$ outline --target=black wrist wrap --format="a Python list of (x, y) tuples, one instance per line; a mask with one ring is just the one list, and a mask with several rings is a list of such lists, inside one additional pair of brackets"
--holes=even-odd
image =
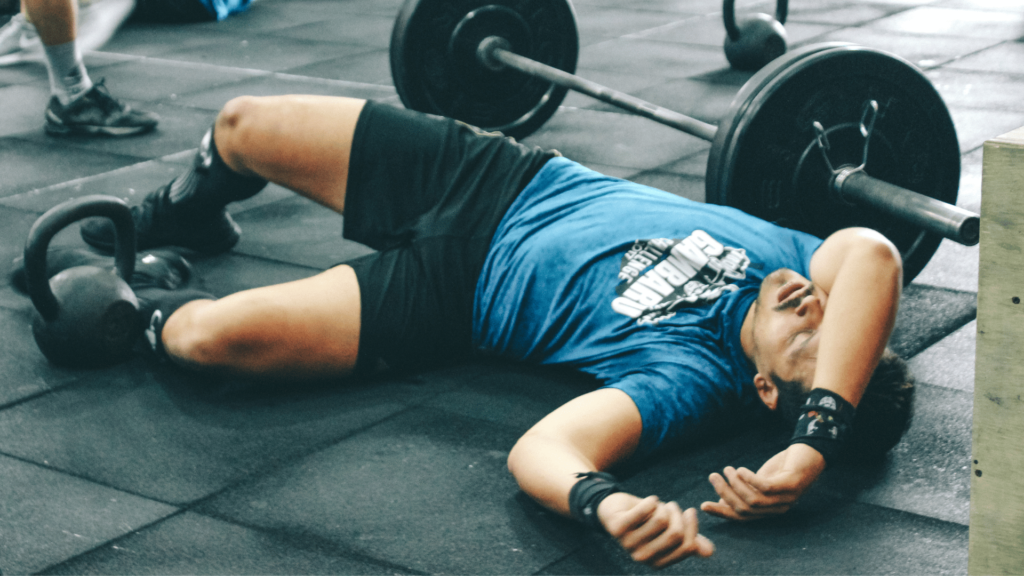
[(842, 444), (852, 431), (852, 425), (856, 409), (840, 395), (826, 389), (816, 388), (811, 391), (806, 403), (801, 407), (801, 413), (789, 445), (800, 443), (808, 445), (822, 454), (827, 465), (837, 460), (841, 452)]
[(597, 530), (604, 531), (604, 528), (599, 519), (597, 513), (598, 506), (608, 495), (622, 491), (613, 475), (601, 472), (576, 473), (577, 478), (582, 478), (572, 488), (569, 495), (569, 507), (571, 515), (576, 519), (588, 526)]

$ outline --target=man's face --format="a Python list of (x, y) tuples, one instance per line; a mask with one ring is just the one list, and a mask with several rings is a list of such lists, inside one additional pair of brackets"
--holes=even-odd
[(770, 274), (762, 283), (753, 314), (752, 332), (755, 362), (758, 372), (766, 376), (773, 375), (788, 381), (801, 381), (807, 389), (813, 381), (819, 341), (819, 327), (825, 310), (827, 295), (807, 279), (793, 270), (781, 269)]

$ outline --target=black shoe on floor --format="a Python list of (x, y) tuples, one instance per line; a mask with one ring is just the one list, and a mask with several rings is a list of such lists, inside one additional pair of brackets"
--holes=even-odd
[(117, 137), (129, 136), (147, 132), (155, 128), (160, 119), (154, 114), (135, 110), (111, 97), (102, 80), (85, 93), (65, 106), (55, 96), (51, 98), (45, 114), (45, 131), (52, 135), (103, 135)]
[[(176, 215), (168, 197), (171, 184), (167, 185), (147, 195), (142, 204), (131, 208), (136, 230), (136, 244), (139, 251), (168, 246), (178, 246), (204, 254), (216, 254), (228, 251), (238, 242), (241, 230), (225, 209), (215, 215), (199, 218), (184, 218)], [(83, 221), (80, 228), (81, 236), (86, 243), (106, 253), (113, 253), (115, 243), (115, 234), (112, 222), (106, 218), (91, 218)]]

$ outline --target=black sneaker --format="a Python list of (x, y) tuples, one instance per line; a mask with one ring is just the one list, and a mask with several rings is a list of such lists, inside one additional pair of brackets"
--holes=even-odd
[[(239, 241), (241, 229), (225, 209), (212, 216), (187, 218), (176, 215), (168, 197), (171, 187), (170, 183), (146, 196), (141, 205), (131, 208), (136, 230), (137, 251), (166, 246), (176, 246), (186, 248), (202, 254), (218, 254), (229, 250)], [(91, 218), (82, 221), (80, 228), (81, 236), (86, 243), (106, 253), (113, 253), (115, 244), (115, 234), (112, 222), (106, 218)]]
[(102, 80), (85, 93), (67, 105), (62, 105), (56, 96), (51, 98), (45, 114), (45, 131), (52, 135), (104, 135), (116, 137), (135, 135), (150, 131), (155, 128), (159, 120), (155, 114), (134, 110), (128, 105), (121, 103), (110, 95)]

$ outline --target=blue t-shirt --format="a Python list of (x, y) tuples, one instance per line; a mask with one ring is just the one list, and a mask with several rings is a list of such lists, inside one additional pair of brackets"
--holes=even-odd
[(640, 410), (644, 428), (635, 457), (644, 458), (663, 446), (697, 434), (725, 418), (734, 423), (762, 407), (753, 385), (753, 372), (740, 344), (740, 327), (765, 275), (784, 266), (809, 277), (809, 261), (822, 240), (804, 233), (782, 228), (732, 208), (695, 202), (659, 190), (599, 174), (563, 157), (548, 161), (510, 207), (496, 231), (476, 289), (474, 308), (474, 345), (484, 353), (542, 364), (570, 366), (628, 394)]

